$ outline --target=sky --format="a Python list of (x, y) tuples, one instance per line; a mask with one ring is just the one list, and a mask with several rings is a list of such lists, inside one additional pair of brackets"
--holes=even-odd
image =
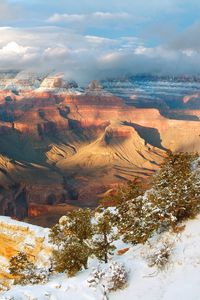
[(0, 69), (19, 69), (35, 71), (64, 72), (67, 78), (83, 81), (108, 77), (119, 77), (130, 74), (145, 73), (168, 74), (200, 74), (200, 0), (86, 0), (0, 0)]

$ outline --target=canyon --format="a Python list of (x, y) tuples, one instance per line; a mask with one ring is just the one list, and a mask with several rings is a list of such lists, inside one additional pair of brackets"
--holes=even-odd
[[(0, 214), (13, 217), (22, 220), (26, 219), (37, 224), (48, 226), (56, 222), (60, 216), (77, 207), (95, 207), (106, 192), (115, 188), (120, 184), (138, 177), (144, 180), (152, 176), (159, 167), (168, 150), (177, 152), (182, 151), (196, 152), (200, 150), (200, 105), (198, 95), (195, 88), (186, 92), (184, 87), (179, 96), (174, 91), (174, 103), (172, 91), (170, 97), (160, 93), (159, 98), (154, 90), (145, 97), (138, 90), (138, 86), (134, 86), (135, 79), (131, 81), (102, 81), (101, 84), (94, 80), (85, 88), (81, 88), (75, 81), (67, 81), (63, 78), (63, 74), (49, 75), (37, 75), (23, 73), (8, 72), (0, 75)], [(188, 86), (187, 81), (181, 81), (184, 86)], [(145, 87), (145, 82), (140, 84)], [(161, 83), (155, 82), (161, 87)]]

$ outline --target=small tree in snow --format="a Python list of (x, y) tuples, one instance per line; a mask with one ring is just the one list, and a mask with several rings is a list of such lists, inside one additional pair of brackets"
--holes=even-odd
[(105, 275), (105, 273), (101, 268), (99, 264), (97, 268), (93, 268), (93, 270), (88, 279), (87, 278), (87, 282), (89, 286), (90, 287), (95, 287), (102, 283), (101, 282)]
[(109, 210), (105, 210), (97, 219), (97, 224), (94, 225), (94, 229), (95, 235), (94, 235), (92, 244), (93, 246), (93, 252), (98, 259), (104, 261), (106, 264), (108, 261), (109, 255), (112, 255), (114, 250), (115, 250), (115, 246), (113, 245), (114, 239), (115, 241), (117, 237), (113, 229), (113, 215)]
[(91, 222), (91, 211), (88, 209), (84, 210), (80, 209), (69, 213), (68, 215), (61, 218), (58, 224), (57, 224), (51, 229), (50, 236), (50, 241), (58, 248), (53, 251), (53, 256), (54, 266), (56, 271), (61, 272), (67, 271), (69, 276), (74, 276), (77, 272), (83, 268), (87, 268), (87, 264), (88, 258), (91, 253), (90, 245), (89, 241), (92, 237), (93, 229)]
[(156, 212), (153, 208), (151, 201), (150, 202), (146, 194), (145, 196), (141, 196), (131, 200), (124, 203), (118, 207), (118, 219), (117, 224), (120, 234), (122, 234), (124, 242), (129, 242), (133, 244), (145, 243), (147, 240), (158, 227), (158, 223), (154, 221)]
[(127, 285), (128, 279), (128, 273), (125, 268), (124, 265), (121, 264), (116, 262), (112, 262), (109, 267), (109, 269), (105, 276), (104, 275), (105, 286), (108, 291), (115, 291), (121, 289), (122, 289)]
[(67, 271), (67, 272), (70, 277), (73, 276), (84, 267), (85, 269), (87, 268), (87, 264), (88, 258), (90, 254), (90, 250), (86, 244), (82, 243), (80, 243), (78, 239), (74, 236), (70, 236), (68, 240), (68, 242), (63, 245), (62, 249), (56, 250), (53, 251), (54, 266), (56, 271), (60, 272), (64, 272)]
[(80, 209), (69, 212), (65, 222), (64, 220), (63, 223), (61, 218), (61, 225), (65, 226), (69, 231), (79, 239), (80, 243), (82, 243), (86, 240), (91, 238), (93, 233), (91, 222), (91, 210), (89, 209)]
[(196, 154), (183, 153), (173, 154), (170, 151), (168, 156), (165, 160), (160, 170), (155, 177), (154, 184), (152, 192), (149, 196), (150, 196), (153, 207), (157, 209), (157, 220), (162, 226), (167, 227), (170, 225), (175, 225), (176, 223), (188, 218), (194, 217), (198, 213), (200, 209), (200, 181), (196, 174), (192, 169), (192, 164), (197, 156)]
[(151, 254), (147, 256), (147, 260), (149, 267), (153, 267), (155, 266), (160, 270), (164, 270), (168, 264), (173, 250), (173, 244), (166, 241), (162, 244), (157, 246), (157, 247)]
[(31, 262), (26, 253), (22, 252), (19, 252), (18, 255), (14, 256), (10, 259), (10, 264), (9, 268), (10, 274), (14, 276), (15, 280), (15, 284), (23, 284), (21, 285), (27, 284), (27, 281), (30, 281), (32, 274), (32, 270), (34, 269), (34, 265), (33, 262)]
[(105, 291), (108, 292), (115, 291), (119, 289), (123, 289), (127, 284), (128, 280), (128, 272), (127, 272), (125, 267), (121, 264), (116, 262), (111, 262), (108, 267), (106, 267), (103, 269), (99, 266), (95, 269), (93, 271), (90, 275), (87, 281), (90, 287), (95, 287), (100, 286), (104, 287)]
[(80, 243), (84, 243), (85, 240), (91, 239), (93, 231), (92, 229), (91, 218), (91, 210), (89, 209), (79, 209), (68, 213), (68, 215), (61, 218), (58, 224), (57, 224), (51, 229), (49, 237), (51, 242), (56, 245), (59, 246), (66, 242), (67, 239), (68, 241), (68, 237), (74, 235), (78, 239)]
[(9, 270), (11, 275), (13, 275), (15, 284), (27, 285), (28, 284), (34, 284), (43, 283), (47, 281), (49, 274), (48, 270), (41, 268), (36, 267), (34, 263), (31, 260), (26, 253), (22, 252), (19, 252), (18, 255), (12, 257), (10, 260)]

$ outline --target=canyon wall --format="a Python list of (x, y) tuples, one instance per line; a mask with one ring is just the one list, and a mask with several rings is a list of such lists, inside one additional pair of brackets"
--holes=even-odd
[[(59, 92), (52, 90), (52, 82), (47, 82), (39, 89), (14, 93), (6, 90), (0, 91), (0, 193), (0, 213), (22, 219), (26, 217), (34, 218), (39, 220), (43, 216), (48, 224), (50, 218), (54, 220), (67, 211), (76, 207), (95, 207), (104, 193), (117, 185), (137, 177), (146, 178), (153, 175), (161, 163), (168, 149), (175, 151), (200, 151), (200, 129), (198, 117), (200, 114), (198, 109), (193, 110), (187, 109), (181, 114), (196, 116), (196, 120), (177, 119), (167, 118), (156, 108), (137, 108), (132, 105), (128, 105), (126, 101), (102, 90), (101, 86), (96, 83), (91, 84), (84, 93), (62, 90), (70, 87), (60, 84), (60, 78), (55, 84)], [(48, 84), (48, 90), (44, 89)]]

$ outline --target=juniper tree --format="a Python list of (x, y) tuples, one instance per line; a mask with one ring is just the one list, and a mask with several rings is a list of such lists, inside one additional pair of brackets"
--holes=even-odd
[(146, 241), (158, 227), (158, 225), (155, 221), (155, 212), (150, 201), (145, 197), (140, 196), (124, 203), (118, 207), (118, 214), (117, 225), (119, 232), (123, 237), (124, 242), (129, 242), (133, 244), (145, 243)]
[(57, 224), (51, 229), (49, 237), (51, 242), (58, 248), (53, 251), (53, 259), (56, 271), (62, 272), (67, 271), (69, 276), (73, 276), (77, 272), (83, 268), (81, 267), (87, 268), (87, 264), (88, 258), (91, 253), (90, 245), (89, 240), (91, 239), (93, 231), (92, 227), (91, 218), (91, 211), (88, 209), (80, 209), (69, 213), (68, 215), (61, 218), (58, 224)]
[(66, 238), (68, 240), (69, 235), (75, 235), (81, 244), (82, 243), (86, 240), (91, 238), (92, 236), (91, 212), (91, 210), (89, 209), (79, 209), (68, 213), (68, 215), (61, 218), (58, 224), (57, 224), (51, 229), (49, 237), (50, 237), (51, 242), (57, 245), (58, 246), (66, 242)]
[(97, 217), (97, 222), (94, 226), (94, 229), (95, 235), (93, 239), (93, 252), (98, 259), (104, 261), (106, 264), (108, 261), (109, 255), (112, 255), (114, 250), (115, 250), (115, 246), (113, 244), (114, 240), (118, 237), (117, 236), (114, 232), (113, 225), (113, 215), (109, 210), (105, 210), (105, 211), (101, 213), (99, 217)]
[(10, 274), (13, 275), (15, 284), (27, 285), (28, 284), (34, 284), (43, 283), (47, 281), (49, 274), (48, 270), (47, 270), (43, 268), (39, 268), (34, 264), (32, 259), (24, 252), (19, 252), (18, 254), (12, 257), (11, 256), (9, 267)]
[(189, 217), (193, 217), (199, 212), (200, 206), (200, 181), (195, 172), (192, 168), (192, 164), (197, 157), (197, 154), (181, 153), (175, 154), (169, 153), (157, 175), (155, 177), (152, 193), (150, 195), (153, 206), (157, 208), (158, 214), (158, 220), (166, 226), (175, 224)]
[(26, 253), (22, 252), (19, 252), (18, 254), (12, 257), (11, 256), (9, 267), (10, 274), (14, 276), (15, 280), (15, 284), (26, 284), (27, 280), (31, 278), (29, 277), (32, 276), (32, 270), (34, 269), (34, 265), (33, 262), (31, 262)]
[(80, 243), (82, 243), (86, 240), (91, 238), (92, 237), (92, 233), (91, 214), (91, 210), (89, 209), (78, 209), (80, 210), (73, 211), (68, 214), (68, 218), (69, 222), (66, 222), (66, 225), (69, 231), (73, 234), (79, 239)]
[(131, 199), (134, 199), (140, 196), (144, 193), (141, 182), (138, 178), (134, 178), (136, 179), (132, 181), (128, 181), (127, 184), (121, 187), (118, 192), (119, 204), (122, 203), (123, 203)]
[(54, 264), (55, 270), (59, 272), (63, 272), (67, 271), (68, 276), (73, 276), (84, 267), (85, 269), (87, 268), (87, 264), (88, 258), (90, 254), (90, 250), (86, 244), (82, 243), (74, 236), (70, 236), (68, 239), (67, 243), (63, 245), (62, 249), (57, 250), (59, 249), (53, 251)]

